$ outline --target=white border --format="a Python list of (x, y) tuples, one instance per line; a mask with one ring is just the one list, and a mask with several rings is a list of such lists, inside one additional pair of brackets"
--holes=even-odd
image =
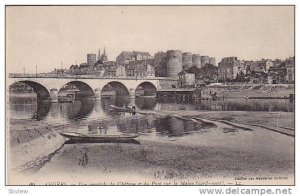
[[(20, 189), (24, 188), (29, 190), (29, 195), (73, 195), (117, 195), (131, 195), (129, 196), (138, 195), (173, 195), (200, 195), (197, 186), (187, 187), (182, 186), (178, 187), (171, 186), (171, 187), (114, 187), (38, 187), (18, 187), (4, 186), (5, 182), (4, 181), (4, 138), (3, 138), (5, 130), (4, 125), (4, 107), (2, 107), (2, 111), (0, 113), (1, 117), (0, 118), (2, 127), (0, 136), (1, 146), (0, 155), (1, 159), (0, 164), (0, 189), (1, 195), (9, 195), (8, 190), (13, 188), (16, 189)], [(1, 0), (0, 18), (1, 16), (0, 25), (1, 29), (0, 33), (1, 43), (5, 42), (4, 31), (4, 14), (5, 5), (22, 4), (29, 4), (27, 5), (39, 4), (43, 5), (48, 4), (63, 4), (67, 5), (76, 4), (108, 4), (112, 5), (117, 4), (139, 4), (143, 5), (158, 4), (193, 4), (212, 5), (216, 4), (223, 5), (231, 5), (235, 4), (244, 5), (266, 5), (270, 4), (274, 5), (278, 5), (282, 4), (287, 5), (296, 5), (296, 35), (299, 34), (300, 21), (298, 11), (299, 1), (293, 0), (243, 0), (245, 1), (237, 0), (231, 0), (227, 1), (221, 0), (201, 1), (189, 0), (181, 1), (175, 0), (171, 1), (153, 0), (145, 0), (141, 3), (139, 0), (132, 1), (112, 0), (102, 0), (104, 1), (90, 0), (88, 3), (83, 0), (71, 0), (73, 1), (65, 0), (26, 0), (28, 1), (20, 0)], [(299, 39), (296, 38), (296, 98), (299, 96), (300, 88), (299, 79), (297, 76), (300, 76), (300, 70), (298, 60), (299, 56), (299, 50), (297, 50), (297, 46), (299, 46)], [(1, 51), (1, 55), (2, 73), (1, 82), (3, 82), (0, 86), (2, 95), (4, 95), (5, 89), (4, 80), (5, 80), (4, 47), (3, 43), (0, 47)], [(299, 177), (299, 169), (296, 167), (296, 187), (291, 187), (292, 189), (293, 195), (300, 195), (300, 191), (298, 185)], [(296, 100), (296, 128), (299, 128), (299, 105)], [(299, 146), (296, 142), (296, 163), (299, 163)], [(1, 105), (4, 104), (4, 96), (0, 97), (0, 101)], [(299, 134), (296, 132), (296, 141), (299, 142)], [(264, 188), (260, 186), (256, 188)], [(274, 189), (278, 187), (270, 187)], [(285, 189), (289, 187), (281, 187)], [(253, 185), (251, 188), (255, 188)]]

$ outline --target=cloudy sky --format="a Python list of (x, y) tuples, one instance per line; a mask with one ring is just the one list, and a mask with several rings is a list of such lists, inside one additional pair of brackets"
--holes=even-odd
[(216, 57), (218, 62), (224, 56), (236, 56), (241, 59), (250, 60), (265, 58), (285, 58), (294, 55), (294, 7), (290, 6), (188, 6), (153, 6), (149, 7), (139, 6), (122, 6), (118, 7), (106, 6), (71, 6), (67, 7), (47, 6), (39, 6), (27, 7), (15, 6), (6, 8), (6, 64), (8, 72), (17, 72), (22, 73), (25, 66), (26, 72), (35, 73), (35, 66), (38, 66), (38, 72), (47, 72), (59, 67), (67, 68), (72, 64), (86, 62), (86, 53), (98, 53), (99, 47), (102, 53), (105, 45), (109, 60), (114, 60), (117, 55), (123, 51), (149, 51), (153, 56), (156, 51), (165, 51), (169, 49), (174, 49)]

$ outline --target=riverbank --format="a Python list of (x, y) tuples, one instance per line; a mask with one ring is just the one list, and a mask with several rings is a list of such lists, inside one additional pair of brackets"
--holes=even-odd
[(22, 172), (40, 165), (46, 160), (48, 155), (52, 153), (61, 148), (65, 141), (64, 138), (59, 135), (57, 131), (54, 127), (42, 121), (37, 121), (30, 119), (11, 119), (9, 122), (9, 134), (7, 134), (8, 140), (9, 142), (8, 147), (8, 168), (13, 171), (17, 171)]
[[(28, 184), (32, 182), (38, 184), (45, 184), (53, 182), (63, 182), (68, 184), (101, 183), (134, 183), (145, 182), (150, 183), (154, 182), (185, 183), (216, 183), (225, 184), (229, 183), (256, 184), (287, 184), (292, 185), (294, 181), (294, 137), (283, 135), (262, 127), (248, 126), (246, 123), (255, 123), (264, 126), (281, 127), (293, 129), (293, 113), (281, 112), (237, 112), (195, 111), (163, 111), (141, 111), (148, 115), (167, 115), (192, 118), (196, 120), (204, 120), (214, 123), (216, 127), (206, 129), (181, 137), (158, 136), (155, 131), (142, 135), (137, 139), (140, 144), (111, 144), (107, 143), (91, 144), (64, 144), (64, 140), (59, 134), (60, 130), (64, 130), (63, 125), (51, 126), (41, 121), (25, 120), (10, 120), (10, 127), (9, 141), (10, 148), (9, 157), (9, 184)], [(257, 180), (256, 177), (261, 178), (269, 177), (276, 178), (287, 178), (283, 181), (277, 180)], [(254, 180), (242, 181), (236, 180), (236, 177), (254, 178)], [(244, 123), (239, 127), (234, 123)], [(227, 124), (220, 121), (232, 122)]]
[(289, 98), (290, 94), (295, 94), (295, 85), (293, 84), (242, 84), (236, 85), (224, 85), (206, 86), (201, 93), (202, 93), (203, 97), (209, 97), (209, 95), (217, 93), (216, 94), (216, 96), (222, 98), (276, 98)]

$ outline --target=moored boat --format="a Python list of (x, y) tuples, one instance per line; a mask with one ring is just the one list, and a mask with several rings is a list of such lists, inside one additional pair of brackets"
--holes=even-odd
[(63, 103), (70, 102), (70, 103), (75, 101), (75, 96), (72, 94), (66, 94), (68, 95), (60, 96), (58, 98), (58, 102)]
[(119, 112), (126, 112), (133, 113), (137, 112), (135, 110), (135, 106), (121, 107), (116, 106), (114, 105), (110, 105), (110, 111)]
[(72, 132), (64, 132), (59, 134), (70, 140), (81, 141), (98, 142), (96, 141), (100, 142), (107, 141), (111, 142), (126, 141), (131, 140), (139, 136), (137, 134), (119, 135), (110, 135), (92, 134), (84, 134)]

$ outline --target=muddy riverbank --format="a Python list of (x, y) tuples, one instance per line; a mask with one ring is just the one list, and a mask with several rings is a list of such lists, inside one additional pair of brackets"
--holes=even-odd
[[(254, 112), (250, 114), (246, 112), (241, 112), (234, 115), (230, 112), (221, 112), (183, 111), (158, 111), (156, 112), (143, 112), (149, 115), (167, 115), (192, 118), (197, 121), (203, 119), (216, 125), (179, 137), (175, 137), (159, 134), (154, 130), (143, 133), (137, 140), (138, 143), (116, 144), (103, 143), (95, 144), (64, 144), (64, 139), (58, 134), (63, 129), (63, 125), (49, 125), (43, 122), (28, 120), (11, 120), (9, 139), (10, 143), (10, 155), (8, 164), (10, 169), (9, 184), (45, 184), (55, 182), (63, 182), (68, 184), (93, 183), (129, 183), (148, 182), (176, 182), (199, 183), (203, 182), (220, 183), (237, 183), (236, 177), (254, 178), (254, 180), (238, 182), (244, 184), (293, 184), (294, 162), (294, 137), (283, 135), (262, 127), (256, 127), (244, 125), (240, 126), (235, 126), (218, 121), (224, 120), (235, 123), (240, 122), (248, 123), (257, 122), (265, 126), (275, 126), (289, 128), (293, 127), (293, 121), (279, 120), (280, 119), (290, 119), (291, 113), (281, 112), (276, 113), (262, 112)], [(288, 178), (284, 181), (276, 180), (269, 181), (257, 179), (267, 177), (277, 178), (281, 177)]]
[(295, 85), (293, 84), (241, 84), (239, 85), (214, 85), (216, 86), (210, 85), (205, 87), (202, 92), (204, 97), (208, 95), (216, 93), (217, 97), (234, 98), (245, 98), (245, 97), (249, 98), (253, 97), (258, 98), (288, 98), (290, 95), (295, 93)]
[(44, 159), (47, 159), (47, 156), (52, 153), (61, 148), (65, 141), (63, 137), (58, 134), (58, 129), (42, 121), (37, 121), (30, 119), (25, 120), (15, 119), (10, 119), (9, 132), (7, 135), (9, 143), (8, 144), (9, 148), (8, 149), (8, 168), (13, 171), (18, 171), (22, 172), (37, 166), (41, 165)]

